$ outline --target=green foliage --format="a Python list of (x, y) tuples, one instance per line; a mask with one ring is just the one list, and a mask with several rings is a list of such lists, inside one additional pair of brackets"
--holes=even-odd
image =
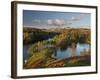
[[(33, 55), (28, 59), (27, 63), (24, 64), (24, 67), (27, 68), (32, 68), (44, 66), (44, 64), (47, 60), (47, 59), (51, 57), (51, 56), (54, 52), (54, 49), (52, 48), (48, 48), (44, 49), (41, 51), (33, 53)], [(41, 64), (41, 65), (42, 66), (38, 65), (39, 64)], [(43, 63), (43, 66), (42, 64)], [(41, 62), (42, 62), (42, 63), (41, 63)]]
[[(24, 44), (30, 44), (31, 42), (32, 46), (28, 49), (30, 50), (28, 50), (31, 55), (29, 59), (28, 58), (27, 63), (24, 64), (24, 68), (33, 68), (48, 67), (46, 66), (50, 67), (50, 66), (47, 65), (52, 64), (51, 66), (52, 66), (52, 67), (57, 66), (55, 67), (63, 65), (64, 66), (75, 66), (80, 65), (78, 66), (85, 65), (89, 65), (90, 63), (89, 61), (85, 61), (85, 59), (82, 64), (81, 62), (83, 61), (80, 61), (80, 62), (76, 60), (77, 61), (71, 61), (70, 59), (69, 63), (66, 63), (66, 60), (65, 62), (55, 63), (56, 60), (52, 57), (52, 53), (53, 55), (56, 51), (56, 49), (60, 48), (62, 50), (66, 49), (67, 47), (72, 45), (72, 43), (76, 43), (74, 44), (81, 43), (86, 43), (91, 44), (91, 36), (90, 29), (60, 29), (56, 31), (37, 29), (34, 29), (30, 30), (32, 29), (27, 30), (29, 29), (24, 29), (24, 33), (23, 37), (24, 41)], [(50, 41), (49, 39), (50, 37)]]
[[(76, 66), (87, 66), (91, 65), (91, 63), (89, 59), (84, 60), (79, 61), (77, 60), (76, 62), (72, 63), (71, 62), (66, 64), (65, 66), (67, 67)], [(71, 60), (70, 59), (70, 61), (71, 61)]]
[(49, 38), (53, 38), (54, 36), (60, 34), (56, 32), (52, 32), (45, 30), (38, 29), (32, 28), (33, 29), (28, 28), (24, 28), (23, 33), (23, 40), (24, 44), (26, 44), (35, 43), (39, 41), (46, 40)]

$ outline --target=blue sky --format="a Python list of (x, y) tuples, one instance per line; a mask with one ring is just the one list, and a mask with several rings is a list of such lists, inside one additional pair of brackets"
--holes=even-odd
[(41, 11), (27, 10), (23, 10), (23, 23), (24, 27), (28, 27), (43, 28), (61, 28), (65, 27), (63, 28), (67, 27), (71, 27), (76, 28), (84, 27), (89, 28), (91, 24), (91, 14), (89, 13), (83, 13), (69, 12), (61, 12), (47, 11)]

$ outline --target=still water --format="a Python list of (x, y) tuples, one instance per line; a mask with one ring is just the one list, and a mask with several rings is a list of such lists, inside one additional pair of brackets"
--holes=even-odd
[(81, 44), (77, 43), (76, 48), (74, 49), (70, 47), (69, 46), (66, 50), (62, 50), (58, 49), (55, 56), (54, 55), (52, 56), (58, 59), (63, 59), (73, 56), (81, 56), (82, 54), (82, 52), (86, 51), (84, 52), (89, 52), (90, 48), (90, 45), (88, 44)]
[[(67, 49), (63, 50), (57, 49), (56, 53), (51, 56), (57, 59), (64, 59), (70, 57), (74, 55), (75, 56), (81, 56), (81, 54), (83, 51), (88, 52), (90, 49), (90, 45), (88, 44), (81, 44), (77, 43), (76, 46), (76, 48), (72, 49), (74, 48), (68, 47)], [(28, 49), (32, 46), (30, 45), (24, 45), (23, 48), (23, 59), (24, 61), (28, 59), (29, 58), (29, 54)]]

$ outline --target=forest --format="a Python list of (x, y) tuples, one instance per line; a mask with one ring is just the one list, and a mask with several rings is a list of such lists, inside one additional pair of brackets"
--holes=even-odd
[[(28, 49), (27, 48), (28, 55), (26, 59), (24, 60), (23, 61), (23, 67), (24, 69), (41, 68), (49, 68), (53, 67), (51, 68), (58, 67), (66, 67), (83, 66), (89, 66), (91, 65), (91, 61), (90, 59), (91, 55), (90, 46), (88, 50), (86, 49), (85, 49), (79, 53), (81, 54), (79, 55), (76, 54), (78, 53), (74, 53), (76, 50), (77, 44), (87, 44), (91, 46), (91, 30), (87, 28), (65, 28), (49, 29), (45, 29), (29, 28), (23, 28), (23, 46), (25, 46), (30, 45)], [(55, 57), (58, 55), (57, 52), (59, 50), (63, 51), (68, 49), (73, 52), (71, 53), (64, 53), (66, 54), (70, 54), (70, 56), (65, 58), (62, 58), (62, 59)], [(23, 55), (25, 55), (24, 52)], [(62, 52), (61, 54), (63, 54)]]

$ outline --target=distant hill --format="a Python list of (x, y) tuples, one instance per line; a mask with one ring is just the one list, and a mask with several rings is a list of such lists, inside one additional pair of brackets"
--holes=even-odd
[(24, 27), (23, 30), (24, 32), (28, 32), (37, 31), (41, 31), (41, 29), (35, 28)]

